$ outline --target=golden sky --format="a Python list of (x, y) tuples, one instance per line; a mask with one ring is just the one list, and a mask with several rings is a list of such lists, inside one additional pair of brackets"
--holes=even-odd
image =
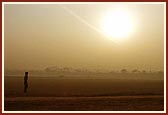
[[(49, 66), (62, 66), (94, 68), (99, 67), (105, 68), (120, 69), (124, 68), (131, 69), (135, 68), (140, 69), (144, 69), (163, 70), (164, 60), (164, 4), (136, 4), (138, 3), (130, 4), (101, 4), (45, 4), (28, 4), (5, 4), (4, 9), (4, 31), (5, 69), (42, 69)], [(129, 34), (122, 39), (116, 42), (117, 38), (107, 36), (103, 31), (102, 24), (105, 22), (101, 21), (107, 16), (109, 12), (113, 12), (118, 7), (126, 9), (131, 19), (131, 22), (134, 27)], [(118, 28), (122, 30), (122, 27)]]

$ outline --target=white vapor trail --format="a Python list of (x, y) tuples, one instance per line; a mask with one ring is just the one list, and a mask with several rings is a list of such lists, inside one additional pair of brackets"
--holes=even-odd
[(70, 9), (62, 5), (59, 5), (73, 16), (86, 25), (91, 28), (100, 33), (103, 33), (101, 31), (92, 25), (90, 24), (85, 20), (79, 16), (74, 12)]
[[(60, 6), (73, 16), (81, 22), (83, 23), (92, 29), (99, 33), (103, 35), (105, 35), (105, 33), (100, 30), (87, 22), (87, 21), (82, 18), (73, 11), (65, 6), (61, 5)], [(107, 37), (107, 36), (106, 35), (106, 37)], [(114, 41), (113, 40), (113, 42), (114, 42)]]
[[(100, 30), (87, 22), (87, 21), (82, 18), (73, 11), (67, 7), (62, 5), (63, 4), (59, 4), (59, 6), (65, 10), (70, 14), (80, 21), (81, 22), (86, 25), (90, 28), (99, 33), (102, 35), (105, 35), (103, 36), (107, 37), (109, 36), (105, 36), (106, 35), (105, 32), (104, 32), (101, 30)], [(112, 40), (114, 44), (118, 46), (118, 45), (120, 45), (115, 42), (113, 41), (115, 40)], [(110, 39), (111, 38), (109, 38), (109, 39)]]

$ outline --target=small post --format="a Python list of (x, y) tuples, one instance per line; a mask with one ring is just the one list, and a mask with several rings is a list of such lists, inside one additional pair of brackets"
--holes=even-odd
[(27, 93), (28, 83), (28, 72), (25, 72), (24, 81), (24, 93)]

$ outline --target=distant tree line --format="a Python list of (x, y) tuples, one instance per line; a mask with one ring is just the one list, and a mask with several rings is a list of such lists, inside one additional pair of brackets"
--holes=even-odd
[(24, 75), (22, 74), (26, 71), (28, 71), (32, 74), (52, 74), (50, 75), (57, 73), (71, 73), (78, 74), (78, 73), (82, 74), (97, 73), (95, 74), (104, 73), (108, 73), (115, 74), (119, 73), (126, 74), (130, 73), (135, 74), (142, 73), (146, 74), (144, 73), (148, 74), (146, 73), (158, 73), (162, 74), (165, 72), (161, 70), (157, 71), (143, 70), (134, 69), (130, 70), (128, 70), (124, 68), (120, 70), (116, 71), (112, 70), (111, 71), (109, 67), (109, 70), (101, 69), (93, 69), (81, 68), (65, 67), (60, 67), (54, 66), (52, 67), (48, 67), (44, 69), (40, 70), (10, 70), (6, 69), (5, 71), (5, 75)]

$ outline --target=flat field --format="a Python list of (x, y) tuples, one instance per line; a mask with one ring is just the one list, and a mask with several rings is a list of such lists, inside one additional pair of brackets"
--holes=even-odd
[(163, 105), (164, 103), (163, 96), (99, 96), (95, 97), (20, 97), (6, 98), (5, 101), (5, 111), (163, 111), (164, 107)]
[(106, 77), (92, 77), (88, 76), (82, 77), (66, 77), (68, 76), (61, 77), (57, 76), (55, 77), (47, 76), (49, 77), (43, 76), (31, 76), (29, 79), (29, 84), (28, 91), (25, 95), (23, 92), (23, 77), (9, 76), (5, 76), (5, 85), (4, 89), (5, 93), (4, 106), (5, 111), (164, 111), (164, 82), (163, 77), (159, 76), (141, 76), (136, 75), (132, 76), (128, 75), (114, 76), (110, 77), (108, 74)]

